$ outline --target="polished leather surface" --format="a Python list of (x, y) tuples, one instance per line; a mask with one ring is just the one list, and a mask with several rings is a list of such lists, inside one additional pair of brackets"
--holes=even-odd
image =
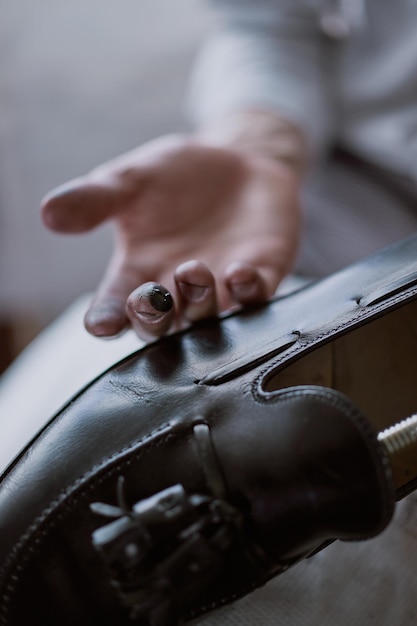
[[(318, 548), (327, 537), (353, 538), (375, 534), (389, 521), (391, 508), (389, 478), (381, 450), (373, 445), (363, 418), (339, 394), (310, 388), (265, 393), (263, 383), (275, 372), (314, 348), (373, 320), (417, 297), (417, 236), (413, 236), (330, 277), (257, 309), (213, 319), (147, 346), (110, 369), (71, 400), (5, 472), (0, 487), (0, 624), (55, 624), (76, 623), (125, 624), (117, 599), (113, 597), (100, 561), (91, 546), (91, 534), (102, 522), (92, 515), (89, 506), (92, 501), (115, 502), (116, 479), (122, 474), (126, 478), (127, 499), (132, 503), (178, 481), (195, 492), (207, 492), (207, 480), (192, 435), (192, 424), (202, 421), (210, 425), (214, 446), (232, 498), (250, 508), (255, 539), (278, 562), (277, 569)], [(297, 419), (317, 420), (317, 452), (328, 449), (342, 425), (355, 423), (354, 439), (361, 450), (374, 461), (361, 495), (376, 493), (362, 526), (341, 522), (350, 516), (339, 501), (340, 514), (326, 537), (318, 536), (307, 522), (305, 536), (296, 536), (296, 552), (275, 531), (273, 520), (256, 513), (265, 499), (265, 483), (273, 494), (282, 475), (281, 459), (299, 455), (299, 440), (290, 443), (287, 436)], [(259, 574), (237, 553), (222, 581), (187, 610), (197, 612), (263, 582), (272, 572)], [(339, 425), (333, 434), (332, 420)]]

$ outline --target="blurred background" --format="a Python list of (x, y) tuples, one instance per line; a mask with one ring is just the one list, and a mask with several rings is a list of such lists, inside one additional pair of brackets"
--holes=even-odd
[(95, 289), (111, 250), (111, 231), (107, 225), (90, 234), (79, 236), (56, 235), (45, 230), (40, 221), (39, 206), (42, 197), (52, 188), (115, 156), (163, 133), (188, 129), (183, 105), (188, 73), (198, 44), (210, 26), (211, 16), (203, 0), (35, 0), (1, 0), (0, 9), (0, 373), (23, 347), (79, 295)]

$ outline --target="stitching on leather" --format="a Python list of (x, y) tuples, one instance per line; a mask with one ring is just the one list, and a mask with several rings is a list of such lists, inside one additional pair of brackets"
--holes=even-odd
[[(75, 493), (74, 497), (67, 503), (65, 511), (76, 504), (86, 493), (123, 468), (131, 464), (132, 458), (123, 459), (100, 476), (96, 482), (84, 485), (84, 490), (76, 492), (79, 488), (101, 470), (105, 470), (107, 465), (117, 460), (117, 457), (124, 455), (148, 440), (152, 448), (157, 447), (173, 436), (172, 430), (165, 433), (165, 437), (155, 441), (151, 440), (156, 436), (162, 434), (168, 429), (173, 427), (176, 423), (171, 421), (164, 424), (145, 436), (126, 446), (99, 462), (59, 494), (40, 514), (21, 537), (10, 553), (0, 573), (0, 579), (4, 579), (4, 589), (2, 593), (0, 609), (0, 624), (7, 625), (9, 609), (13, 594), (19, 581), (19, 577), (31, 555), (47, 532), (60, 518), (63, 512), (62, 507), (59, 511), (55, 510)], [(139, 456), (144, 452), (140, 449)], [(45, 523), (49, 515), (51, 518)]]
[[(317, 335), (306, 341), (299, 341), (287, 351), (265, 366), (254, 379), (252, 383), (252, 394), (255, 401), (263, 402), (267, 399), (269, 394), (274, 392), (266, 392), (261, 388), (262, 380), (266, 375), (277, 367), (280, 363), (285, 361), (298, 352), (328, 336), (344, 328), (348, 328), (351, 324), (363, 318), (370, 317), (375, 313), (380, 311), (386, 309), (386, 301), (370, 309), (365, 309), (358, 304), (358, 312), (350, 318), (348, 322), (340, 324), (323, 333)], [(414, 288), (393, 298), (389, 301), (390, 306), (409, 298), (417, 293), (417, 287)], [(300, 334), (300, 340), (306, 335)]]

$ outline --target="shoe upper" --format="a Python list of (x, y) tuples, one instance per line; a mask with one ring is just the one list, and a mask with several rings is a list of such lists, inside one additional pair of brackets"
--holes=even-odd
[(353, 539), (370, 537), (381, 531), (391, 519), (395, 495), (388, 459), (364, 415), (337, 391), (307, 386), (266, 392), (264, 381), (317, 346), (331, 341), (417, 298), (417, 236), (413, 236), (332, 276), (261, 307), (212, 319), (146, 346), (94, 380), (54, 416), (4, 473), (0, 486), (0, 624), (62, 624), (83, 624), (172, 623), (181, 616), (191, 617), (240, 596), (336, 538)]

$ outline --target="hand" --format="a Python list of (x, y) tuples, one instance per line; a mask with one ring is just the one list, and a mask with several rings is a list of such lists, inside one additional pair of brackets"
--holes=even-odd
[(215, 147), (189, 137), (169, 136), (149, 143), (51, 192), (43, 201), (42, 214), (45, 225), (56, 232), (78, 233), (90, 230), (106, 220), (113, 220), (115, 228), (114, 254), (85, 318), (86, 329), (95, 336), (116, 336), (130, 323), (142, 338), (158, 337), (170, 330), (234, 306), (262, 301), (271, 296), (281, 280), (290, 270), (297, 247), (300, 222), (298, 199), (298, 179), (291, 167), (283, 163), (234, 148)]

